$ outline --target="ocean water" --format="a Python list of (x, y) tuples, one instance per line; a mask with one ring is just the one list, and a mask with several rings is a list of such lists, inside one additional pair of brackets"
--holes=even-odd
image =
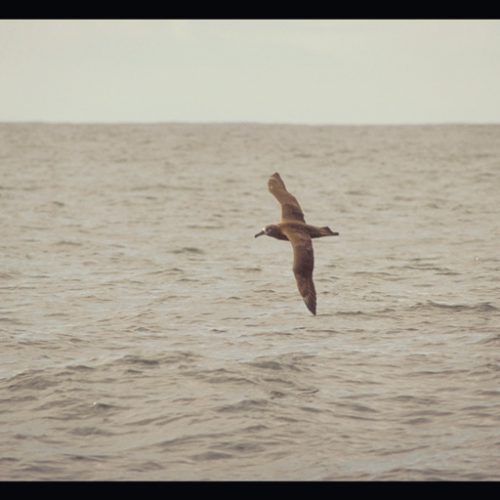
[[(0, 124), (0, 478), (6, 480), (500, 480), (500, 129), (499, 125), (387, 126), (301, 126), (241, 124), (146, 124), (140, 125)], [(340, 237), (314, 240), (318, 315), (312, 317), (299, 296), (292, 271), (292, 252), (290, 243), (253, 235), (266, 224), (279, 222), (280, 208), (267, 189), (267, 178), (276, 170), (299, 201), (309, 224), (330, 226)]]

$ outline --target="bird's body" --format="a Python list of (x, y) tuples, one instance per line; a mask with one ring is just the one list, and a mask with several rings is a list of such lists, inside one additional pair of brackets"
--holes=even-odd
[(333, 235), (338, 235), (338, 233), (334, 233), (327, 227), (318, 228), (318, 227), (298, 222), (284, 222), (268, 226), (266, 228), (272, 227), (273, 234), (265, 233), (269, 236), (271, 236), (277, 239), (288, 240), (287, 232), (294, 231), (302, 231), (307, 233), (310, 238), (316, 238)]
[(307, 307), (312, 313), (316, 315), (316, 293), (312, 276), (314, 267), (314, 254), (311, 238), (339, 235), (327, 227), (318, 227), (306, 224), (303, 212), (295, 197), (288, 192), (283, 181), (278, 173), (273, 173), (268, 182), (268, 187), (271, 193), (276, 197), (282, 208), (282, 219), (280, 223), (268, 225), (259, 233), (254, 236), (257, 237), (264, 234), (282, 240), (287, 240), (291, 242), (294, 254), (293, 270), (299, 291), (302, 296)]

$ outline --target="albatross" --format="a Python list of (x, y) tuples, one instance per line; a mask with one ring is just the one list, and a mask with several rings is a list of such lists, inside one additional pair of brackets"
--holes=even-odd
[(293, 270), (296, 280), (298, 289), (307, 307), (312, 314), (316, 316), (316, 293), (313, 279), (314, 257), (312, 239), (327, 236), (338, 236), (339, 232), (334, 232), (328, 227), (318, 227), (306, 224), (303, 212), (295, 197), (287, 191), (286, 187), (280, 175), (276, 172), (268, 179), (268, 188), (277, 200), (281, 206), (281, 222), (277, 224), (271, 224), (264, 227), (254, 238), (265, 235), (281, 240), (288, 240), (292, 244), (294, 257), (293, 262)]

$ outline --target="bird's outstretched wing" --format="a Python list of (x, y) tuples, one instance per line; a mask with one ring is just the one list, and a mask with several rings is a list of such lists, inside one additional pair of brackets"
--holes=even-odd
[(314, 267), (314, 255), (312, 241), (309, 235), (305, 231), (293, 230), (288, 228), (283, 231), (291, 242), (293, 248), (294, 256), (293, 269), (297, 284), (298, 289), (308, 309), (315, 315), (316, 313), (316, 293), (312, 275)]
[(268, 186), (269, 190), (275, 197), (281, 205), (282, 209), (282, 221), (300, 221), (305, 223), (304, 215), (300, 206), (295, 197), (288, 192), (283, 181), (278, 173), (276, 172), (268, 179)]

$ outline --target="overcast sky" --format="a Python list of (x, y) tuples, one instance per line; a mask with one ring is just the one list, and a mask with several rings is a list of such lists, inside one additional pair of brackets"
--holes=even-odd
[(398, 123), (500, 122), (500, 21), (496, 20), (363, 20), (198, 20), (56, 20), (0, 20), (0, 121), (141, 122), (165, 121), (315, 123), (351, 124)]

